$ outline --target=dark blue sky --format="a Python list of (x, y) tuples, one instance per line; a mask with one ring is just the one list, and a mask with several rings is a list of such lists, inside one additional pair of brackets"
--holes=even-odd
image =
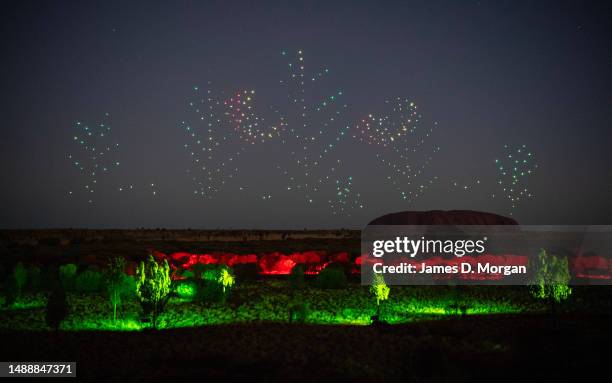
[[(378, 2), (179, 2), (42, 2), (5, 2), (2, 14), (2, 123), (0, 149), (2, 178), (0, 228), (78, 227), (267, 228), (359, 227), (383, 213), (402, 210), (473, 209), (509, 214), (525, 224), (611, 224), (612, 207), (612, 144), (611, 6), (603, 2), (470, 2), (466, 1)], [(211, 200), (199, 197), (188, 169), (195, 171), (182, 122), (196, 123), (189, 107), (196, 86), (227, 95), (246, 89), (256, 89), (255, 108), (271, 122), (276, 118), (267, 106), (273, 105), (290, 119), (292, 113), (286, 90), (279, 81), (287, 78), (287, 57), (280, 54), (284, 49), (292, 59), (300, 48), (309, 67), (329, 67), (329, 76), (316, 87), (315, 94), (332, 94), (340, 90), (346, 107), (338, 127), (349, 126), (347, 137), (338, 143), (328, 161), (342, 163), (315, 193), (312, 204), (304, 193), (288, 189), (288, 178), (279, 168), (292, 161), (293, 145), (285, 135), (262, 144), (247, 146), (236, 166), (238, 171)], [(412, 185), (400, 177), (389, 180), (384, 166), (375, 157), (382, 149), (352, 138), (355, 123), (370, 114), (384, 115), (385, 101), (398, 97), (415, 102), (423, 116), (422, 127), (435, 127), (424, 145), (440, 149)], [(108, 142), (121, 144), (114, 155), (121, 165), (97, 180), (95, 199), (83, 194), (83, 186), (91, 181), (73, 166), (75, 121), (96, 125), (107, 113), (113, 133)], [(524, 183), (533, 195), (512, 207), (499, 188), (499, 175), (493, 160), (507, 155), (503, 145), (527, 146), (539, 168)], [(336, 179), (346, 181), (350, 175), (353, 183), (346, 204), (359, 208), (334, 215)], [(402, 199), (396, 188), (409, 191), (427, 183), (428, 190), (413, 201)], [(305, 136), (322, 130), (323, 118), (313, 118), (302, 132)], [(425, 148), (408, 162), (419, 167), (429, 152)], [(293, 182), (309, 182), (296, 170)], [(132, 184), (132, 191), (118, 190)], [(228, 157), (235, 148), (227, 145)]]

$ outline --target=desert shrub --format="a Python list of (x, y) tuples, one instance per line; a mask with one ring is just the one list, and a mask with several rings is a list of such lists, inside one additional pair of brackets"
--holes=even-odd
[(163, 311), (169, 295), (171, 282), (169, 273), (170, 269), (166, 259), (159, 265), (151, 254), (146, 261), (140, 263), (136, 271), (136, 292), (143, 309), (145, 316), (152, 316), (152, 320), (153, 328), (156, 328), (158, 315)]
[(322, 289), (339, 289), (347, 287), (347, 279), (343, 269), (336, 267), (330, 267), (328, 266), (319, 273), (315, 281), (316, 286)]
[(59, 278), (61, 285), (65, 291), (74, 291), (75, 287), (77, 268), (76, 264), (66, 264), (59, 267)]
[(13, 270), (13, 277), (16, 291), (17, 295), (21, 295), (22, 291), (26, 284), (27, 280), (27, 270), (23, 263), (19, 261)]
[(88, 269), (78, 274), (75, 281), (75, 288), (77, 292), (82, 293), (97, 293), (101, 291), (103, 286), (103, 276), (101, 272), (92, 269)]
[(296, 264), (291, 270), (291, 272), (289, 276), (289, 283), (291, 288), (296, 289), (300, 289), (304, 287), (305, 286), (304, 275), (305, 269), (303, 264)]
[(51, 293), (48, 299), (46, 307), (45, 316), (45, 320), (48, 326), (52, 329), (57, 330), (62, 322), (66, 317), (68, 313), (68, 306), (66, 294), (65, 290), (61, 286), (57, 286)]
[(213, 264), (203, 264), (194, 266), (194, 272), (196, 273), (196, 277), (206, 281), (216, 281), (218, 278), (219, 265)]
[(175, 291), (178, 296), (182, 299), (191, 301), (197, 298), (198, 292), (198, 286), (195, 280), (189, 279), (184, 280), (176, 281)]

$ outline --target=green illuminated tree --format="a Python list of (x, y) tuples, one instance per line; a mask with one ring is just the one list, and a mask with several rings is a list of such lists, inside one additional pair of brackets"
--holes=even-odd
[(222, 286), (223, 294), (222, 298), (224, 304), (225, 303), (226, 297), (226, 290), (232, 287), (235, 283), (235, 279), (232, 273), (230, 268), (224, 265), (219, 271), (219, 275), (216, 281)]
[(373, 276), (372, 283), (370, 287), (370, 292), (374, 295), (376, 299), (377, 307), (376, 320), (378, 320), (380, 316), (380, 304), (388, 299), (390, 292), (390, 287), (387, 286), (383, 275), (379, 273), (374, 273)]
[(169, 295), (171, 281), (169, 271), (169, 266), (166, 259), (159, 265), (150, 254), (146, 262), (141, 262), (136, 271), (136, 293), (142, 305), (145, 315), (152, 314), (152, 323), (154, 329), (156, 327), (158, 316), (162, 312)]
[(126, 294), (129, 286), (129, 276), (124, 273), (125, 267), (125, 259), (121, 257), (114, 257), (109, 262), (106, 272), (106, 284), (111, 304), (113, 307), (113, 321), (116, 321), (117, 317), (117, 307), (122, 303), (122, 296)]
[(565, 300), (571, 295), (572, 291), (568, 284), (571, 278), (568, 261), (567, 257), (559, 257), (548, 255), (544, 249), (542, 249), (530, 266), (534, 271), (534, 278), (530, 287), (530, 292), (535, 298), (549, 301), (551, 305), (551, 312), (555, 311), (555, 305)]

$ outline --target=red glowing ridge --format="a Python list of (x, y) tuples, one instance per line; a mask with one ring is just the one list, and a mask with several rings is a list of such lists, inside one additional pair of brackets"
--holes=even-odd
[[(257, 265), (257, 272), (261, 275), (288, 275), (296, 264), (304, 265), (305, 274), (316, 275), (331, 263), (342, 264), (351, 274), (359, 274), (361, 271), (362, 259), (369, 263), (380, 262), (382, 260), (359, 256), (353, 257), (347, 252), (331, 253), (324, 251), (309, 251), (286, 254), (278, 252), (255, 254), (240, 254), (225, 252), (215, 252), (199, 254), (184, 252), (178, 252), (167, 254), (153, 250), (153, 254), (158, 260), (167, 259), (172, 269), (190, 269), (197, 264), (223, 264), (233, 267), (240, 265)], [(471, 256), (445, 258), (438, 256), (431, 257), (425, 260), (416, 260), (412, 258), (394, 258), (389, 265), (398, 264), (403, 262), (417, 266), (421, 264), (451, 266), (464, 262), (472, 264), (487, 262), (495, 265), (524, 266), (528, 265), (528, 257), (521, 255), (497, 255), (486, 254), (475, 257)], [(612, 279), (612, 261), (600, 256), (580, 256), (570, 258), (570, 267), (572, 275), (577, 278), (588, 279)], [(475, 275), (464, 275), (463, 278), (494, 280), (502, 278), (501, 274)]]

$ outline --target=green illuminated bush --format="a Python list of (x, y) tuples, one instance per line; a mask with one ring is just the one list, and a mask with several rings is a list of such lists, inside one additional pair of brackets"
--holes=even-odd
[(328, 266), (319, 273), (315, 281), (316, 286), (323, 289), (341, 289), (347, 287), (347, 281), (346, 276), (343, 269), (339, 267), (330, 267)]
[(182, 299), (190, 301), (194, 300), (197, 296), (198, 292), (198, 286), (196, 282), (192, 280), (183, 280), (177, 282), (175, 290), (177, 295)]
[(199, 278), (203, 280), (208, 281), (216, 282), (219, 276), (219, 266), (214, 264), (208, 264), (204, 265), (194, 265), (194, 272), (197, 278)]
[(82, 293), (97, 293), (101, 291), (103, 286), (103, 276), (101, 272), (89, 269), (78, 274), (75, 281), (75, 288), (77, 292)]
[(136, 292), (142, 306), (145, 316), (152, 315), (152, 320), (153, 328), (156, 328), (158, 316), (163, 310), (169, 296), (171, 280), (169, 273), (170, 269), (167, 260), (164, 260), (162, 264), (158, 264), (150, 254), (146, 262), (141, 262), (137, 268), (136, 273)]
[(61, 285), (65, 291), (74, 291), (75, 287), (77, 268), (76, 264), (66, 264), (59, 267), (59, 278)]
[(571, 295), (572, 291), (568, 284), (571, 278), (568, 261), (567, 257), (558, 257), (549, 255), (542, 248), (536, 259), (530, 265), (534, 272), (534, 278), (530, 287), (530, 292), (536, 298), (549, 301), (551, 305), (551, 308), (554, 312), (555, 304), (567, 299)]
[(387, 286), (383, 275), (378, 273), (374, 273), (372, 277), (372, 282), (369, 289), (374, 296), (376, 300), (377, 308), (376, 315), (372, 318), (374, 322), (381, 321), (381, 308), (380, 304), (388, 299), (390, 292), (390, 288)]

